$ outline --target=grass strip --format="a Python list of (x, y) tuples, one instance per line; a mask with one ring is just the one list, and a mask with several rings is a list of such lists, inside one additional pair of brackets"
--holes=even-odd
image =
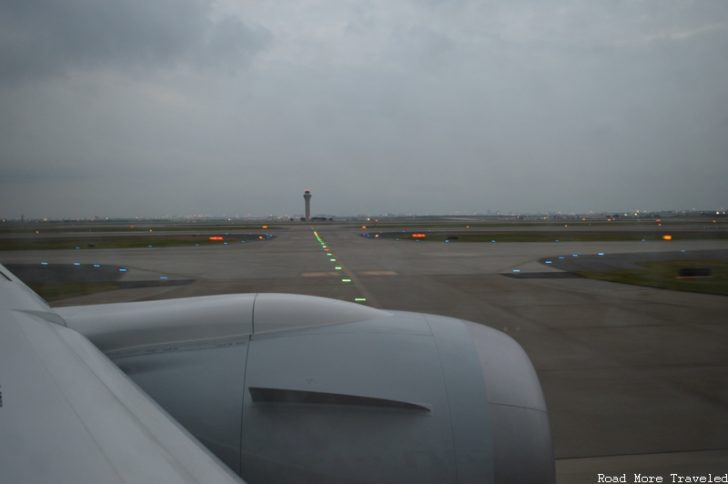
[[(581, 276), (599, 280), (673, 290), (722, 295), (728, 295), (728, 260), (705, 259), (703, 260), (672, 260), (648, 262), (643, 262), (638, 264), (643, 270), (621, 270), (606, 272), (593, 272), (589, 271), (577, 272)], [(710, 268), (710, 276), (690, 277), (680, 277), (680, 269)]]

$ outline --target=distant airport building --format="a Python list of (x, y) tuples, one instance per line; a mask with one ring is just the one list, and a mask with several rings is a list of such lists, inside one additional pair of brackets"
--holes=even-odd
[(310, 201), (312, 196), (310, 190), (305, 190), (303, 197), (304, 197), (305, 203), (305, 220), (310, 222), (311, 220)]

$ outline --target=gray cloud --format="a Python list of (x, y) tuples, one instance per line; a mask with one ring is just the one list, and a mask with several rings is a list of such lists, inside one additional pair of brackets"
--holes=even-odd
[(235, 18), (211, 19), (212, 2), (203, 0), (67, 0), (60, 2), (49, 0), (20, 0), (0, 2), (0, 25), (3, 33), (0, 37), (0, 63), (3, 67), (0, 80), (26, 80), (66, 73), (74, 69), (102, 67), (147, 69), (173, 66), (178, 63), (199, 63), (205, 66), (225, 62), (231, 65), (244, 64), (269, 41), (270, 33), (260, 26), (248, 25)]
[(314, 189), (314, 210), (334, 214), (398, 212), (483, 212), (487, 210), (557, 210), (570, 211), (687, 208), (715, 208), (728, 205), (723, 181), (728, 175), (728, 58), (728, 3), (722, 1), (558, 2), (526, 1), (425, 1), (355, 0), (254, 2), (173, 0), (73, 2), (39, 8), (35, 2), (4, 3), (0, 17), (14, 27), (3, 31), (0, 52), (6, 84), (0, 86), (0, 216), (40, 216), (299, 213), (303, 188)]

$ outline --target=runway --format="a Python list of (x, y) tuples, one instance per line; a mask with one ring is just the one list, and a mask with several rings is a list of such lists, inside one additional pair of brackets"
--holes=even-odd
[(158, 280), (161, 274), (171, 280), (193, 280), (189, 285), (137, 287), (64, 300), (59, 305), (87, 304), (240, 292), (286, 292), (324, 296), (353, 301), (357, 299), (375, 307), (433, 313), (472, 320), (507, 332), (523, 346), (537, 369), (549, 408), (559, 483), (596, 482), (596, 472), (649, 472), (666, 474), (684, 471), (726, 473), (728, 464), (728, 297), (662, 290), (569, 277), (504, 277), (508, 274), (559, 272), (538, 260), (565, 254), (630, 253), (728, 249), (728, 241), (529, 243), (446, 243), (364, 239), (355, 228), (332, 224), (311, 227), (303, 224), (280, 227), (273, 240), (228, 246), (132, 249), (108, 249), (1, 253), (3, 263), (111, 264), (128, 268), (123, 280)]

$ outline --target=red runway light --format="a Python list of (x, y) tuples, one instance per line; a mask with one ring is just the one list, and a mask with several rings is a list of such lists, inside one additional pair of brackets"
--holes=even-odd
[(211, 241), (223, 241), (224, 239), (224, 237), (222, 236), (210, 236), (207, 238)]
[(421, 239), (426, 238), (427, 235), (424, 233), (416, 232), (418, 233), (413, 233), (412, 232), (411, 237), (417, 239)]

